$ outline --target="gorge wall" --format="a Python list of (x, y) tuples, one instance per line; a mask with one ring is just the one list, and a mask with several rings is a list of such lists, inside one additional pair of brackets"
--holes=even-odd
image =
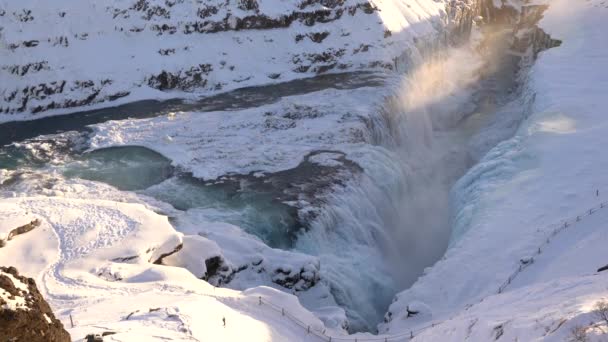
[(42, 4), (31, 0), (17, 2), (2, 0), (0, 8), (0, 121), (10, 121), (60, 113), (75, 108), (94, 104), (123, 102), (146, 98), (163, 98), (205, 94), (242, 87), (313, 76), (321, 73), (366, 70), (390, 71), (397, 68), (398, 62), (414, 46), (434, 43), (443, 38), (453, 39), (457, 32), (470, 30), (472, 19), (481, 9), (472, 1), (428, 1), (411, 3), (400, 1), (315, 0), (265, 1), (218, 0), (207, 2), (196, 0), (108, 0), (92, 3), (65, 0)]

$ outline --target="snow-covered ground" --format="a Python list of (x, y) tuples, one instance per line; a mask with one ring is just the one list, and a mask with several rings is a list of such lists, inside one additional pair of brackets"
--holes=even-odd
[[(182, 237), (171, 226), (166, 217), (158, 215), (144, 205), (104, 200), (84, 199), (72, 199), (61, 197), (21, 197), (13, 199), (2, 199), (0, 208), (14, 213), (19, 209), (26, 215), (40, 219), (42, 223), (36, 234), (25, 234), (3, 249), (0, 255), (0, 263), (18, 265), (26, 274), (35, 275), (43, 292), (76, 341), (89, 333), (118, 332), (112, 337), (114, 341), (219, 340), (301, 340), (302, 329), (296, 325), (283, 322), (282, 316), (268, 307), (267, 302), (287, 308), (291, 314), (310, 325), (311, 329), (323, 330), (323, 323), (301, 307), (296, 297), (268, 288), (257, 288), (241, 292), (218, 288), (198, 279), (184, 268), (155, 265), (154, 262), (180, 244)], [(108, 279), (105, 264), (111, 264), (120, 271), (120, 279)], [(18, 305), (18, 297), (6, 305)], [(2, 220), (2, 224), (10, 224), (11, 218)], [(76, 326), (71, 328), (70, 315)], [(261, 297), (265, 304), (258, 305)]]
[(406, 61), (414, 46), (433, 43), (443, 34), (450, 23), (461, 19), (465, 4), (457, 4), (448, 16), (446, 10), (451, 2), (430, 0), (407, 2), (390, 0), (364, 1), (302, 1), (296, 0), (274, 1), (240, 0), (235, 1), (155, 0), (105, 0), (92, 3), (72, 0), (55, 1), (42, 4), (37, 0), (18, 1), (2, 0), (0, 4), (0, 121), (21, 120), (62, 113), (79, 107), (154, 98), (191, 97), (248, 86), (279, 82), (329, 72), (341, 72), (365, 69), (394, 70), (399, 61)]
[[(497, 294), (498, 289), (519, 266), (521, 262), (536, 254), (556, 225), (562, 225), (563, 221), (605, 201), (608, 181), (605, 171), (608, 166), (604, 151), (606, 122), (604, 110), (608, 105), (604, 90), (608, 85), (608, 41), (606, 37), (608, 8), (603, 1), (573, 1), (558, 0), (547, 2), (549, 6), (540, 25), (546, 32), (563, 41), (562, 46), (543, 52), (529, 74), (527, 90), (535, 96), (530, 115), (513, 138), (502, 143), (493, 149), (457, 183), (452, 192), (454, 204), (453, 231), (450, 247), (443, 259), (427, 271), (412, 288), (400, 293), (390, 309), (392, 320), (384, 325), (382, 331), (395, 332), (422, 324), (447, 320), (422, 334), (418, 340), (479, 340), (498, 339), (566, 341), (574, 326), (601, 322), (591, 312), (595, 303), (608, 296), (606, 285), (608, 273), (594, 274), (598, 268), (608, 263), (606, 223), (608, 212), (602, 209), (558, 234), (542, 251), (533, 264), (525, 269), (502, 294)], [(407, 318), (406, 307), (422, 308), (421, 317)], [(588, 328), (589, 335), (601, 335), (606, 326), (600, 329)], [(606, 334), (591, 340), (604, 340)]]

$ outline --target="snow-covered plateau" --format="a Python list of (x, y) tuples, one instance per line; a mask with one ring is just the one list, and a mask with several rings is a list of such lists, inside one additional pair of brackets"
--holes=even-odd
[[(0, 146), (0, 266), (15, 266), (21, 275), (34, 278), (40, 292), (75, 342), (95, 333), (107, 341), (608, 341), (608, 336), (608, 287), (608, 235), (608, 177), (604, 149), (608, 80), (608, 4), (603, 0), (373, 0), (276, 0), (198, 1), (194, 0), (0, 1)], [(1, 314), (27, 309), (28, 286), (1, 269), (0, 278), (11, 280), (19, 297), (0, 289)]]
[(206, 94), (254, 85), (282, 82), (329, 72), (363, 70), (394, 70), (412, 45), (433, 42), (446, 26), (471, 21), (462, 1), (452, 5), (449, 1), (405, 1), (381, 0), (372, 2), (352, 0), (264, 0), (205, 1), (199, 0), (109, 0), (90, 2), (67, 0), (47, 2), (1, 0), (0, 5), (0, 72), (0, 121), (29, 119), (65, 112), (71, 108), (94, 104), (106, 106), (110, 103), (122, 103), (139, 99), (162, 99)]

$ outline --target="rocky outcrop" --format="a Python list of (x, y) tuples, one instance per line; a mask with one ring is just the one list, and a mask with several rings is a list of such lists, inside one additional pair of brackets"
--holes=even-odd
[(314, 286), (320, 279), (319, 270), (312, 265), (306, 265), (299, 269), (295, 270), (288, 268), (279, 267), (273, 271), (272, 281), (277, 284), (289, 289), (293, 289), (297, 291), (301, 291), (306, 290)]
[[(534, 96), (528, 98), (524, 91), (528, 86), (526, 74), (540, 52), (560, 45), (561, 41), (552, 38), (538, 26), (544, 12), (549, 6), (533, 4), (526, 0), (518, 1), (509, 1), (479, 0), (475, 12), (481, 15), (473, 19), (480, 25), (482, 32), (488, 32), (490, 36), (498, 31), (506, 37), (503, 50), (499, 53), (515, 67), (508, 69), (514, 80), (508, 90), (509, 95), (521, 95), (522, 103), (528, 104), (533, 101)], [(412, 296), (412, 289), (407, 289), (393, 297), (393, 302), (384, 316), (384, 322), (381, 326), (381, 330), (391, 326), (391, 322), (395, 322), (407, 319), (414, 319), (420, 322), (424, 320), (430, 321), (432, 317), (432, 309), (424, 303), (418, 301), (417, 294)], [(527, 114), (524, 106), (520, 114), (510, 108), (508, 113), (513, 119), (508, 123), (515, 129), (520, 126), (518, 120), (523, 120)], [(499, 137), (496, 141), (486, 138), (487, 149), (482, 153), (477, 152), (482, 156), (498, 143), (512, 136)], [(534, 261), (529, 257), (525, 257), (520, 260), (521, 265), (526, 265)], [(501, 326), (496, 327), (497, 335), (502, 334)], [(387, 107), (395, 106), (389, 102)], [(415, 290), (417, 284), (413, 284)], [(421, 316), (428, 316), (422, 319)]]
[(207, 77), (213, 69), (211, 64), (202, 64), (190, 67), (189, 69), (179, 70), (173, 73), (163, 70), (160, 74), (151, 76), (148, 80), (148, 85), (153, 88), (160, 90), (170, 90), (177, 89), (185, 91), (190, 91), (197, 89), (204, 88), (208, 82)]
[(54, 315), (49, 306), (40, 293), (33, 279), (20, 276), (17, 270), (13, 267), (0, 267), (0, 329), (2, 340), (14, 342), (71, 342), (70, 336), (61, 323)]
[(4, 247), (7, 243), (7, 242), (11, 240), (15, 237), (19, 235), (24, 234), (32, 230), (37, 227), (41, 224), (40, 220), (36, 219), (29, 223), (15, 228), (5, 233), (0, 232), (0, 248)]
[(536, 59), (539, 53), (548, 49), (560, 46), (562, 41), (554, 39), (537, 26), (538, 22), (542, 19), (544, 11), (548, 8), (548, 5), (526, 5), (521, 8), (518, 18), (516, 29), (517, 34), (515, 35), (512, 47), (513, 50), (522, 54), (528, 53), (532, 59)]

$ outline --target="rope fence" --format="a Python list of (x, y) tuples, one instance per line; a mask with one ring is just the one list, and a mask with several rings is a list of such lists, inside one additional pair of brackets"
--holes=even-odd
[(339, 336), (328, 335), (326, 329), (320, 330), (319, 329), (307, 324), (285, 309), (266, 300), (260, 296), (258, 299), (258, 304), (267, 306), (288, 319), (305, 330), (307, 334), (313, 335), (323, 341), (333, 342), (344, 341), (357, 342), (378, 341), (382, 342), (397, 341), (409, 341), (422, 331), (435, 326), (440, 323), (431, 323), (417, 329), (406, 331), (402, 333), (391, 335), (381, 336), (383, 335), (364, 337), (354, 337), (349, 335)]
[[(335, 336), (327, 334), (327, 329), (320, 330), (304, 322), (288, 311), (284, 308), (268, 301), (260, 296), (258, 299), (258, 305), (264, 305), (279, 313), (283, 316), (302, 328), (308, 334), (318, 338), (323, 341), (332, 342), (346, 341), (353, 342), (360, 342), (377, 341), (382, 342), (409, 341), (415, 337), (423, 331), (436, 326), (450, 319), (434, 322), (418, 328), (391, 335), (381, 335), (366, 337), (354, 337), (351, 335)], [(520, 259), (519, 266), (501, 285), (498, 290), (498, 294), (502, 293), (522, 271), (533, 264), (535, 260), (534, 255), (540, 255), (553, 238), (561, 232), (569, 228), (574, 226), (588, 216), (592, 215), (601, 209), (608, 208), (608, 202), (603, 202), (596, 206), (591, 208), (580, 214), (567, 219), (557, 224), (552, 224), (536, 231), (540, 232), (549, 230), (549, 233), (538, 248), (533, 253), (529, 259)], [(467, 310), (475, 304), (469, 304), (465, 306)], [(484, 297), (477, 302), (477, 304), (483, 302)]]
[(596, 206), (588, 209), (584, 212), (564, 220), (557, 224), (551, 224), (543, 229), (539, 229), (536, 231), (549, 231), (549, 233), (538, 248), (532, 253), (529, 259), (520, 259), (518, 268), (502, 283), (498, 289), (497, 293), (500, 294), (507, 288), (520, 273), (535, 262), (535, 255), (540, 255), (551, 242), (554, 237), (563, 231), (574, 226), (584, 218), (593, 214), (602, 209), (608, 208), (608, 202), (603, 202)]

